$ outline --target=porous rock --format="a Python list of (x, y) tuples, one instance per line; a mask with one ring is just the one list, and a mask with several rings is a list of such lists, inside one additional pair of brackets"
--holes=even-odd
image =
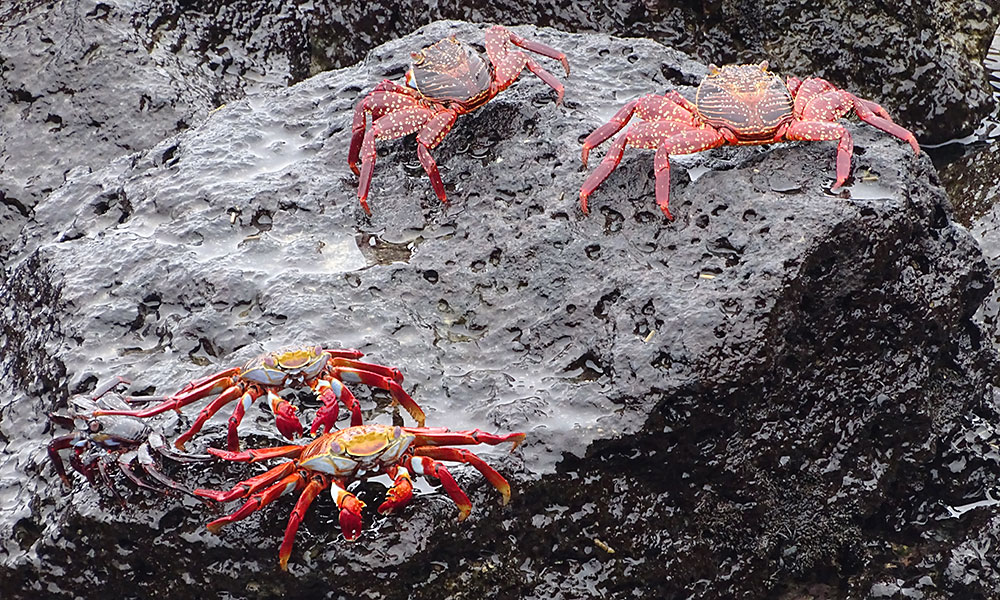
[[(66, 597), (229, 595), (235, 597), (305, 596), (406, 598), (761, 597), (821, 590), (836, 598), (918, 590), (930, 599), (995, 588), (1000, 578), (987, 564), (969, 577), (969, 552), (997, 536), (985, 506), (953, 517), (997, 482), (996, 401), (989, 385), (995, 356), (971, 318), (993, 284), (977, 246), (965, 229), (955, 225), (928, 158), (867, 125), (849, 124), (855, 141), (854, 180), (833, 194), (833, 143), (809, 143), (721, 150), (673, 160), (672, 223), (654, 205), (651, 153), (629, 150), (617, 171), (592, 195), (590, 217), (578, 211), (580, 139), (630, 98), (669, 86), (690, 97), (706, 67), (654, 42), (522, 27), (517, 32), (566, 51), (574, 68), (564, 106), (554, 105), (554, 92), (529, 74), (478, 112), (462, 117), (435, 153), (451, 202), (439, 203), (408, 139), (381, 145), (366, 217), (356, 200), (357, 179), (346, 166), (353, 104), (379, 81), (402, 74), (411, 51), (449, 34), (481, 41), (483, 26), (439, 21), (374, 51), (360, 65), (318, 75), (292, 87), (228, 104), (199, 126), (93, 172), (77, 171), (38, 208), (5, 263), (0, 327), (6, 402), (0, 415), (0, 595)], [(471, 518), (458, 524), (450, 500), (428, 487), (399, 515), (366, 514), (367, 534), (352, 544), (342, 540), (331, 498), (318, 498), (300, 530), (288, 576), (277, 570), (277, 548), (291, 504), (286, 498), (214, 537), (203, 528), (221, 509), (186, 498), (131, 493), (127, 507), (79, 478), (68, 491), (45, 461), (46, 412), (118, 374), (131, 378), (133, 391), (167, 394), (192, 379), (284, 345), (315, 343), (360, 347), (369, 360), (402, 368), (405, 387), (428, 413), (428, 425), (528, 433), (519, 450), (475, 449), (511, 481), (515, 496), (507, 508), (474, 470), (454, 468), (475, 503)], [(255, 471), (225, 464), (169, 469), (191, 486), (225, 487)], [(242, 432), (246, 444), (276, 444), (272, 418), (262, 409), (249, 415)], [(382, 394), (361, 394), (368, 421), (397, 421)], [(224, 415), (208, 424), (197, 446), (223, 443)], [(153, 421), (168, 435), (183, 429), (195, 412)], [(371, 508), (385, 488), (376, 481), (357, 490)]]

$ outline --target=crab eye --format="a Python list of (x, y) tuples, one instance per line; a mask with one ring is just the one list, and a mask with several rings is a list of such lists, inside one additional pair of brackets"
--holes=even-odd
[(718, 66), (714, 64), (710, 64), (708, 68), (709, 73), (709, 77), (710, 76), (716, 75), (721, 72), (721, 70)]
[(456, 36), (455, 35), (451, 35), (450, 37), (449, 35), (449, 40), (452, 44), (459, 45), (459, 43)]
[(88, 422), (88, 428), (89, 432), (93, 433), (97, 433), (103, 429), (103, 424), (99, 421), (95, 419)]
[(400, 427), (396, 426), (394, 429), (393, 434), (393, 440), (399, 439), (402, 435), (402, 431)]
[(268, 355), (264, 357), (262, 363), (267, 367), (274, 367), (278, 364), (273, 355)]
[(425, 57), (422, 51), (420, 52), (411, 52), (411, 59), (414, 64), (418, 65), (424, 62)]
[(761, 71), (766, 72), (768, 68), (769, 64), (767, 60), (765, 60), (758, 64)]
[(318, 345), (314, 346), (312, 351), (314, 355), (321, 355), (323, 352), (323, 347)]
[(331, 442), (328, 448), (329, 452), (333, 454), (343, 454), (343, 449), (341, 445), (336, 442)]

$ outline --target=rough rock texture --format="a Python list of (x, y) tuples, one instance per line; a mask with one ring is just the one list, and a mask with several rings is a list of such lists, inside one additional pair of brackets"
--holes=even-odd
[[(954, 226), (929, 160), (873, 128), (853, 125), (856, 180), (840, 194), (831, 194), (834, 149), (827, 143), (722, 150), (673, 161), (673, 224), (663, 220), (654, 204), (650, 153), (630, 150), (616, 173), (592, 197), (590, 218), (577, 209), (579, 140), (627, 99), (651, 88), (675, 87), (690, 96), (705, 67), (652, 42), (520, 28), (519, 33), (566, 50), (575, 69), (564, 107), (553, 105), (553, 92), (529, 74), (479, 112), (464, 117), (436, 152), (452, 203), (442, 207), (419, 166), (411, 139), (382, 145), (366, 218), (355, 198), (356, 179), (345, 166), (352, 106), (361, 91), (402, 70), (412, 49), (451, 33), (479, 40), (480, 26), (442, 21), (377, 50), (362, 65), (319, 75), (288, 89), (229, 104), (191, 130), (90, 173), (79, 170), (41, 204), (5, 264), (0, 321), (4, 394), (0, 423), (0, 597), (303, 596), (406, 598), (751, 597), (948, 597), (1000, 594), (1000, 573), (980, 554), (999, 537), (990, 503), (953, 518), (950, 508), (984, 500), (998, 477), (997, 401), (988, 385), (995, 356), (971, 318), (993, 284), (977, 247), (964, 228)], [(318, 498), (300, 531), (288, 576), (277, 570), (276, 552), (291, 503), (286, 499), (213, 537), (202, 526), (222, 510), (187, 498), (131, 494), (128, 508), (83, 481), (66, 491), (45, 461), (46, 413), (118, 373), (133, 379), (133, 392), (168, 393), (187, 381), (282, 345), (318, 342), (360, 347), (376, 362), (398, 366), (431, 425), (528, 432), (529, 440), (514, 454), (491, 448), (481, 454), (511, 480), (516, 495), (507, 509), (474, 471), (455, 467), (476, 506), (471, 518), (456, 524), (452, 504), (431, 485), (399, 516), (366, 515), (368, 533), (353, 545), (342, 541), (330, 497)], [(167, 469), (192, 486), (224, 487), (254, 471), (234, 465)], [(247, 444), (276, 444), (270, 415), (256, 408), (244, 425)], [(360, 391), (367, 420), (391, 422), (387, 397)], [(226, 420), (222, 414), (196, 443), (220, 445)], [(196, 413), (158, 418), (156, 426), (173, 435)], [(385, 489), (377, 480), (357, 490), (372, 508)]]
[[(653, 39), (691, 54), (706, 63), (755, 62), (768, 58), (778, 70), (801, 76), (816, 75), (883, 103), (901, 122), (913, 128), (921, 141), (940, 142), (970, 134), (994, 104), (982, 62), (1000, 20), (1000, 3), (996, 0), (967, 2), (895, 0), (873, 2), (780, 0), (766, 3), (731, 0), (702, 3), (688, 3), (665, 0), (563, 0), (521, 1), (495, 0), (490, 2), (426, 3), (371, 2), (345, 6), (343, 12), (331, 11), (329, 21), (316, 20), (317, 42), (337, 49), (326, 54), (360, 59), (372, 44), (395, 39), (432, 19), (443, 18), (502, 23), (531, 23), (577, 32), (591, 31)], [(323, 33), (327, 27), (334, 32), (344, 27), (356, 35), (340, 36)]]
[[(147, 149), (159, 141), (202, 122), (212, 109), (247, 93), (285, 86), (328, 68), (356, 64), (373, 46), (399, 37), (435, 19), (448, 18), (507, 24), (533, 23), (570, 31), (591, 31), (653, 39), (699, 57), (705, 64), (768, 59), (780, 71), (802, 75), (818, 75), (881, 102), (926, 143), (956, 138), (972, 131), (993, 104), (981, 62), (1000, 19), (998, 0), (967, 2), (938, 0), (928, 5), (905, 0), (875, 3), (779, 1), (763, 6), (737, 0), (696, 5), (651, 0), (508, 2), (421, 3), (389, 1), (363, 3), (205, 0), (178, 3), (144, 0), (27, 0), (0, 4), (0, 105), (5, 126), (0, 130), (0, 253), (32, 213), (35, 205), (61, 183), (72, 168), (99, 169), (119, 155)], [(580, 60), (589, 64), (605, 59), (605, 48)]]
[(172, 3), (129, 0), (110, 2), (94, 0), (28, 0), (0, 4), (0, 104), (4, 125), (0, 133), (0, 251), (4, 250), (37, 203), (63, 182), (67, 173), (74, 168), (99, 169), (118, 156), (152, 147), (161, 140), (202, 122), (211, 110), (249, 91), (284, 85), (305, 75), (301, 68), (293, 68), (291, 57), (309, 56), (294, 43), (296, 23), (279, 15), (294, 13), (294, 8), (251, 9), (247, 4), (228, 2), (205, 13), (206, 6), (187, 6), (186, 10)]

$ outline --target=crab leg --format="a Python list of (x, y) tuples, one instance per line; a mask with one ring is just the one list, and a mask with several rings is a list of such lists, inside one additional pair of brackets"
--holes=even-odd
[(261, 474), (252, 477), (238, 483), (231, 489), (227, 491), (222, 491), (199, 488), (194, 490), (194, 495), (210, 499), (222, 503), (252, 495), (295, 472), (296, 468), (294, 461), (288, 461)]
[[(584, 141), (581, 158), (584, 168), (587, 168), (589, 154), (590, 150), (599, 145), (611, 137), (625, 126), (631, 118), (640, 99), (635, 99), (628, 103), (615, 113), (608, 122), (594, 130)], [(587, 212), (585, 207), (584, 212)]]
[(524, 39), (510, 32), (501, 26), (493, 26), (485, 33), (485, 47), (490, 61), (494, 68), (495, 78), (491, 86), (491, 95), (495, 95), (510, 86), (526, 66), (557, 92), (557, 104), (562, 102), (564, 91), (562, 84), (553, 76), (532, 61), (522, 52), (511, 49), (511, 44), (561, 61), (568, 77), (570, 70), (568, 61), (563, 53), (542, 44)]
[(363, 357), (364, 353), (356, 349), (323, 349), (323, 352), (331, 356), (330, 361), (349, 360), (354, 360)]
[(397, 368), (362, 361), (336, 358), (330, 361), (329, 366), (338, 367), (348, 367), (360, 370), (368, 371), (384, 377), (392, 379), (402, 384), (404, 378), (402, 372)]
[(413, 456), (405, 461), (414, 473), (438, 479), (448, 495), (456, 505), (459, 511), (458, 521), (464, 520), (471, 513), (472, 505), (467, 495), (458, 485), (446, 467), (442, 464), (427, 456)]
[(853, 151), (853, 142), (849, 131), (839, 123), (822, 121), (793, 121), (785, 133), (785, 138), (789, 140), (805, 140), (809, 141), (832, 140), (839, 140), (837, 149), (836, 168), (836, 181), (833, 187), (841, 187), (846, 181), (851, 171), (851, 159)]
[(194, 454), (178, 452), (169, 446), (160, 434), (153, 432), (148, 436), (147, 441), (150, 447), (156, 451), (162, 456), (172, 461), (184, 464), (211, 460), (211, 456), (204, 454)]
[(446, 193), (436, 163), (428, 150), (437, 147), (451, 129), (457, 119), (458, 113), (453, 110), (446, 110), (437, 113), (417, 134), (417, 153), (420, 161), (431, 181), (436, 194), (442, 203), (447, 203)]
[(405, 136), (418, 131), (435, 116), (434, 111), (426, 108), (415, 107), (391, 112), (373, 121), (371, 128), (367, 130), (364, 136), (360, 152), (361, 168), (359, 177), (358, 198), (367, 214), (372, 214), (366, 200), (373, 173), (376, 155), (375, 141), (393, 139)]
[(507, 30), (500, 26), (493, 26), (505, 31), (511, 43), (522, 48), (541, 55), (558, 60), (562, 63), (567, 77), (570, 75), (570, 66), (567, 58), (565, 54), (551, 47), (541, 43), (523, 38), (514, 33)]
[(527, 69), (538, 77), (545, 83), (557, 92), (557, 98), (556, 105), (561, 105), (564, 98), (564, 87), (555, 76), (550, 73), (539, 65), (531, 58), (526, 58), (525, 65)]
[[(594, 130), (585, 140), (581, 158), (586, 169), (590, 150), (608, 139), (623, 128), (634, 114), (648, 123), (635, 124), (630, 130), (637, 128), (653, 128), (660, 138), (669, 132), (674, 133), (689, 129), (699, 128), (700, 124), (696, 117), (697, 111), (693, 104), (674, 91), (665, 96), (650, 94), (639, 98), (628, 103), (612, 116), (609, 122)], [(636, 129), (629, 137), (629, 145), (638, 145), (631, 142), (638, 137)], [(654, 145), (638, 147), (657, 147)]]
[(211, 447), (207, 449), (207, 453), (229, 461), (254, 463), (263, 460), (275, 458), (298, 458), (307, 446), (293, 445), (287, 445), (276, 447), (257, 449), (251, 449), (240, 452), (223, 450)]
[(191, 403), (209, 396), (220, 394), (238, 385), (237, 375), (241, 369), (233, 368), (190, 383), (181, 390), (155, 406), (140, 410), (98, 410), (92, 413), (96, 416), (109, 415), (116, 415), (131, 416), (139, 418), (148, 418), (170, 410), (178, 410)]
[(165, 490), (155, 487), (143, 480), (141, 476), (133, 469), (132, 464), (138, 457), (137, 451), (130, 451), (119, 456), (117, 460), (117, 465), (120, 471), (135, 485), (140, 488), (161, 493), (165, 492)]
[(374, 372), (358, 368), (342, 367), (337, 366), (330, 369), (331, 375), (339, 380), (352, 383), (359, 383), (388, 391), (395, 402), (403, 406), (417, 422), (421, 428), (425, 421), (425, 415), (423, 411), (395, 379), (389, 378)]
[[(125, 499), (114, 485), (114, 482), (107, 470), (108, 464), (111, 460), (110, 455), (105, 455), (92, 462), (96, 463), (98, 472), (106, 487), (110, 489), (115, 496), (123, 506), (127, 504)], [(93, 485), (94, 482), (92, 477), (90, 480)], [(90, 467), (92, 473), (92, 467)]]
[(512, 442), (511, 452), (526, 438), (525, 433), (513, 433), (502, 435), (482, 431), (478, 429), (462, 431), (452, 431), (446, 428), (421, 428), (403, 427), (404, 431), (415, 436), (414, 445), (419, 446), (473, 445), (483, 444), (492, 445), (497, 445), (507, 442)]
[[(241, 396), (242, 390), (240, 386), (235, 385), (228, 388), (220, 395), (208, 405), (200, 411), (192, 426), (175, 440), (174, 444), (179, 450), (184, 450), (185, 445), (196, 433), (200, 431), (204, 424), (223, 407)], [(234, 450), (238, 448), (238, 441), (237, 448), (232, 448), (230, 443), (230, 449)], [(241, 404), (246, 400), (245, 394)], [(251, 390), (246, 393), (251, 395)]]
[(883, 108), (875, 103), (850, 95), (853, 102), (853, 107), (859, 119), (881, 130), (909, 143), (915, 152), (919, 154), (920, 148), (915, 136), (908, 130), (894, 123)]
[(414, 456), (427, 457), (433, 459), (460, 462), (471, 465), (481, 473), (493, 487), (499, 491), (502, 497), (502, 504), (507, 505), (510, 499), (511, 491), (509, 484), (503, 476), (475, 454), (465, 449), (436, 447), (417, 447), (414, 451)]
[(346, 367), (371, 372), (377, 376), (389, 378), (397, 382), (402, 382), (403, 378), (402, 374), (398, 369), (356, 360), (344, 356), (332, 358), (323, 374), (324, 378), (318, 379), (310, 386), (324, 404), (317, 412), (310, 430), (310, 434), (314, 434), (323, 426), (325, 434), (335, 427), (339, 412), (339, 406), (338, 402), (342, 402), (352, 413), (351, 426), (362, 425), (362, 418), (360, 406), (353, 394), (329, 371), (330, 367)]
[(299, 497), (290, 515), (279, 552), (279, 562), (282, 570), (287, 572), (287, 565), (294, 542), (294, 538), (299, 526), (312, 502), (319, 493), (329, 485), (326, 477), (319, 475), (313, 475)]
[(72, 485), (65, 469), (65, 465), (58, 451), (69, 448), (73, 446), (76, 439), (76, 434), (69, 434), (54, 438), (47, 446), (47, 454), (57, 473), (64, 483), (68, 486)]
[[(303, 435), (303, 427), (297, 415), (297, 407), (280, 397), (272, 391), (268, 389), (267, 394), (270, 406), (275, 419), (276, 426), (281, 434), (288, 439), (295, 439)], [(236, 428), (243, 417), (245, 411), (238, 407), (230, 420), (231, 430), (235, 436)], [(229, 445), (229, 450), (238, 450), (238, 446)], [(236, 418), (236, 422), (233, 426), (233, 418)]]
[(580, 195), (580, 200), (581, 208), (584, 214), (588, 214), (588, 204), (587, 200), (589, 196), (617, 167), (623, 155), (627, 140), (628, 131), (622, 133), (617, 137), (599, 165), (587, 178), (581, 188)]
[(150, 452), (150, 446), (148, 441), (139, 446), (136, 452), (139, 463), (143, 468), (145, 472), (157, 482), (169, 489), (179, 491), (193, 496), (193, 491), (186, 486), (165, 475), (160, 469)]
[(300, 489), (306, 482), (306, 478), (302, 473), (294, 472), (261, 491), (254, 493), (246, 503), (240, 507), (237, 511), (208, 523), (205, 527), (211, 532), (217, 534), (222, 527), (241, 520), (270, 503), (282, 495)]
[(349, 166), (356, 176), (360, 174), (357, 166), (366, 129), (367, 114), (371, 112), (373, 121), (386, 114), (406, 106), (420, 106), (420, 101), (409, 88), (387, 80), (383, 80), (367, 96), (357, 103), (354, 112), (352, 127), (352, 137), (348, 159)]
[(336, 479), (329, 479), (331, 494), (340, 510), (339, 517), (339, 523), (343, 534), (346, 540), (353, 541), (360, 535), (362, 528), (362, 511), (366, 504), (346, 490), (344, 482)]

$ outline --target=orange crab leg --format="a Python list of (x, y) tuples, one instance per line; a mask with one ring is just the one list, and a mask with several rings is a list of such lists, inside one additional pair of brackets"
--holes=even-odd
[(331, 368), (342, 367), (369, 372), (376, 376), (392, 379), (398, 383), (403, 382), (403, 376), (399, 369), (355, 360), (345, 354), (341, 355), (331, 359), (321, 378), (317, 379), (311, 386), (324, 405), (317, 412), (309, 433), (314, 434), (322, 427), (325, 434), (335, 427), (339, 412), (339, 406), (338, 402), (342, 402), (352, 413), (351, 426), (362, 425), (362, 418), (360, 405), (350, 390), (337, 380), (336, 373), (332, 372)]
[(316, 475), (311, 478), (298, 499), (290, 515), (279, 552), (279, 561), (282, 570), (287, 570), (287, 564), (291, 554), (295, 535), (309, 507), (317, 495), (330, 484), (325, 476)]
[(456, 505), (459, 511), (458, 521), (464, 520), (471, 512), (472, 504), (465, 492), (461, 489), (445, 466), (429, 457), (423, 456), (414, 456), (407, 461), (411, 469), (418, 474), (438, 479), (446, 492)]
[[(288, 439), (295, 439), (303, 434), (303, 427), (296, 414), (298, 409), (289, 402), (285, 400), (269, 389), (267, 393), (270, 406), (275, 419), (276, 426), (281, 434)], [(240, 413), (236, 422), (236, 426), (243, 417), (243, 411), (238, 407), (233, 416), (236, 417), (236, 411)], [(230, 419), (231, 431), (235, 433), (235, 426), (232, 419)], [(239, 448), (230, 446), (229, 450), (236, 450)]]
[(345, 484), (341, 481), (331, 479), (330, 484), (332, 495), (340, 511), (339, 522), (342, 532), (346, 540), (353, 541), (360, 535), (362, 528), (362, 510), (366, 504), (345, 489)]
[(395, 402), (403, 406), (422, 428), (425, 421), (425, 415), (423, 411), (395, 379), (384, 376), (374, 372), (358, 368), (340, 367), (334, 367), (330, 369), (331, 375), (339, 380), (352, 383), (359, 383), (388, 391)]
[(275, 447), (258, 449), (251, 449), (238, 452), (218, 449), (209, 447), (206, 451), (210, 454), (229, 461), (254, 463), (263, 460), (275, 458), (298, 458), (307, 446), (293, 445)]
[(368, 371), (377, 375), (391, 379), (401, 384), (404, 379), (402, 372), (397, 368), (361, 361), (342, 358), (336, 358), (330, 361), (329, 366), (334, 367), (347, 367), (359, 370)]
[(92, 413), (96, 416), (111, 415), (119, 415), (146, 418), (157, 415), (170, 410), (178, 410), (191, 403), (206, 397), (216, 395), (235, 386), (240, 385), (237, 376), (241, 368), (233, 368), (190, 383), (181, 390), (155, 406), (139, 410), (98, 410)]
[(502, 435), (482, 431), (478, 429), (461, 431), (452, 431), (446, 428), (422, 428), (404, 427), (403, 431), (415, 435), (414, 446), (473, 445), (483, 444), (492, 445), (497, 445), (507, 442), (512, 442), (511, 452), (527, 437), (524, 433), (513, 433)]
[(222, 503), (251, 495), (293, 473), (296, 468), (295, 462), (289, 461), (260, 474), (237, 483), (233, 488), (227, 491), (212, 490), (200, 488), (193, 490), (195, 495), (206, 498)]
[(323, 352), (331, 356), (331, 361), (346, 360), (354, 360), (363, 357), (364, 353), (356, 349), (324, 349)]
[[(175, 447), (183, 450), (186, 444), (196, 433), (200, 431), (204, 424), (222, 408), (241, 396), (240, 407), (247, 401), (247, 396), (251, 396), (248, 402), (252, 403), (255, 398), (252, 391), (247, 391), (246, 394), (241, 394), (241, 387), (234, 386), (227, 389), (207, 406), (201, 410), (191, 427), (174, 441)], [(228, 446), (230, 450), (238, 450), (238, 440), (235, 440), (236, 444), (234, 448), (233, 441), (234, 435), (232, 424), (230, 429)]]
[(511, 491), (509, 484), (503, 476), (475, 454), (465, 449), (434, 447), (416, 447), (413, 454), (418, 457), (427, 457), (433, 459), (460, 462), (471, 465), (479, 471), (502, 496), (502, 504), (506, 505), (510, 501)]
[(264, 490), (253, 494), (248, 501), (235, 512), (208, 523), (205, 527), (211, 532), (217, 534), (222, 527), (243, 519), (270, 503), (282, 495), (297, 490), (305, 484), (305, 478), (301, 473), (295, 472), (285, 477)]

